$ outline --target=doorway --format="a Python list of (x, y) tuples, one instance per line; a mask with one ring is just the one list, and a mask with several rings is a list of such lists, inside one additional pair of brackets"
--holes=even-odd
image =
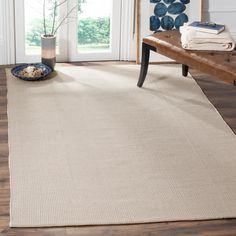
[[(62, 3), (58, 9), (57, 16), (58, 22), (65, 17), (67, 13), (71, 11), (71, 13), (67, 19), (67, 23), (62, 25), (59, 29), (57, 35), (57, 61), (88, 61), (111, 60), (119, 60), (120, 50), (120, 36), (121, 32), (120, 28), (121, 24), (121, 0), (56, 0), (58, 4)], [(43, 0), (15, 0), (16, 55), (16, 63), (26, 63), (39, 62), (41, 59), (41, 43), (40, 38), (43, 33)], [(49, 16), (46, 22), (49, 29), (52, 20), (50, 15), (53, 8), (54, 0), (46, 0), (46, 14)]]

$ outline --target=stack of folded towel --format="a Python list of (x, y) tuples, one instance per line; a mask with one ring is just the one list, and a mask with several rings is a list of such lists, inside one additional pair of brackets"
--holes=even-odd
[(188, 26), (188, 23), (187, 23), (183, 25), (185, 26), (180, 27), (181, 39), (182, 46), (184, 49), (191, 50), (200, 50), (221, 51), (230, 51), (234, 50), (235, 46), (234, 40), (232, 38), (227, 28), (222, 32), (218, 34), (214, 34), (205, 32), (201, 32), (197, 30), (192, 27)]

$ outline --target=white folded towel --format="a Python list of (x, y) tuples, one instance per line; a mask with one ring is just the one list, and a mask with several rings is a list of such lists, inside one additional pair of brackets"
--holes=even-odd
[(221, 51), (230, 51), (234, 50), (235, 46), (235, 43), (230, 34), (228, 29), (226, 27), (225, 31), (221, 32), (220, 34), (216, 34), (201, 32), (196, 30), (192, 27), (188, 27), (188, 24), (183, 25), (185, 26), (180, 27), (181, 39), (182, 46), (184, 49), (191, 50), (200, 50)]

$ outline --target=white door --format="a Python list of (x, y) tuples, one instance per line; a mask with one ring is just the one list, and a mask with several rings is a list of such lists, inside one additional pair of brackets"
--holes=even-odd
[[(81, 6), (78, 10), (74, 15), (76, 20), (71, 22), (68, 26), (69, 30), (69, 43), (68, 47), (69, 51), (69, 61), (85, 61), (108, 60), (119, 60), (120, 46), (120, 30), (121, 8), (121, 0), (79, 0), (82, 1)], [(70, 9), (76, 4), (76, 0), (72, 0), (74, 1), (70, 1)]]
[[(40, 62), (41, 58), (41, 34), (43, 34), (43, 0), (16, 0), (15, 3), (15, 29), (16, 59), (16, 63), (27, 63)], [(58, 32), (57, 37), (57, 61), (67, 61), (67, 45), (64, 43), (67, 39), (67, 29), (63, 25)], [(58, 21), (62, 18), (66, 11), (66, 6), (61, 8), (57, 13)], [(53, 4), (52, 0), (47, 0), (47, 10), (46, 14), (49, 14)], [(52, 19), (48, 18), (47, 23), (48, 28), (48, 32), (50, 32), (50, 28), (52, 24)]]
[[(121, 0), (56, 0), (58, 4), (66, 2), (59, 7), (57, 12), (58, 22), (61, 20), (71, 11), (66, 24), (62, 24), (57, 34), (57, 61), (83, 61), (106, 60), (119, 60), (120, 46), (120, 38)], [(43, 32), (43, 4), (44, 0), (16, 0), (15, 5), (16, 52), (16, 63), (28, 63), (39, 62), (41, 59), (40, 36)], [(53, 19), (50, 19), (50, 13), (55, 0), (46, 0), (47, 9), (45, 13), (49, 15), (49, 18), (46, 23), (48, 27), (49, 33), (51, 25)]]

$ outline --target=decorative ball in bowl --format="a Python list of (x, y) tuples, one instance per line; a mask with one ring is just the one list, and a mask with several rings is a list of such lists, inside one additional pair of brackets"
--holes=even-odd
[(23, 80), (30, 81), (34, 81), (41, 80), (47, 76), (52, 72), (52, 69), (46, 65), (45, 65), (41, 63), (34, 63), (30, 64), (24, 64), (14, 67), (11, 71), (11, 72), (14, 76)]

